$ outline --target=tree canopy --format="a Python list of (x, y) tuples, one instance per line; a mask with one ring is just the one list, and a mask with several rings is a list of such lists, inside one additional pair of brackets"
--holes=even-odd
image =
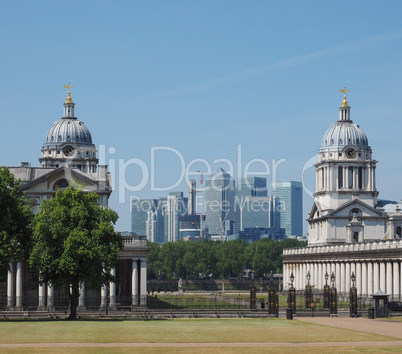
[(64, 190), (59, 190), (53, 199), (43, 201), (33, 221), (33, 249), (29, 260), (30, 266), (39, 271), (39, 281), (61, 287), (69, 291), (71, 306), (70, 318), (75, 319), (78, 302), (80, 284), (85, 283), (94, 289), (100, 289), (102, 285), (114, 280), (110, 273), (111, 269), (117, 265), (117, 252), (123, 248), (122, 236), (114, 231), (114, 225), (119, 217), (115, 211), (97, 205), (98, 195), (93, 192), (86, 193), (76, 186), (71, 186)]
[(0, 281), (5, 281), (6, 276), (10, 261), (16, 261), (27, 260), (31, 245), (31, 228), (30, 224), (32, 219), (32, 215), (30, 202), (21, 190), (22, 185), (20, 181), (17, 181), (7, 168), (0, 168)]
[(150, 249), (147, 254), (148, 263), (147, 261), (148, 275), (149, 279), (182, 279), (223, 278), (240, 277), (244, 275), (246, 270), (251, 270), (255, 277), (263, 277), (271, 272), (282, 272), (282, 252), (284, 248), (299, 247), (306, 246), (306, 242), (302, 242), (294, 239), (287, 239), (280, 241), (275, 241), (268, 239), (264, 239), (249, 244), (241, 240), (236, 240), (225, 242), (215, 241), (189, 242), (182, 241), (170, 242), (159, 245), (148, 242)]

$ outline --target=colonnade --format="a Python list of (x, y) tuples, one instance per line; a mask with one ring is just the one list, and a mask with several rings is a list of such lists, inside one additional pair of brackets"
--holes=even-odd
[[(24, 306), (24, 299), (27, 295), (26, 290), (23, 286), (23, 262), (13, 262), (9, 264), (10, 268), (7, 277), (7, 301), (6, 310), (23, 310)], [(132, 309), (139, 307), (145, 307), (147, 304), (147, 270), (146, 257), (137, 257), (132, 259), (131, 280), (131, 295), (132, 301), (131, 305)], [(38, 310), (45, 310), (54, 311), (54, 289), (51, 285), (39, 284), (38, 289)], [(116, 309), (117, 301), (116, 303), (117, 290), (115, 282), (111, 282), (107, 285), (102, 286), (100, 300), (100, 310), (108, 308), (111, 310)], [(78, 308), (80, 310), (86, 310), (86, 295), (85, 284), (83, 283), (80, 288), (80, 294)], [(112, 269), (111, 274), (116, 277), (116, 269)], [(129, 279), (120, 279), (120, 281), (129, 281)]]
[(285, 261), (283, 265), (283, 269), (284, 289), (286, 289), (292, 272), (294, 276), (294, 286), (296, 290), (305, 290), (307, 272), (310, 272), (311, 279), (310, 283), (320, 290), (322, 290), (325, 284), (325, 273), (331, 274), (335, 274), (336, 287), (340, 294), (347, 294), (351, 285), (351, 274), (354, 273), (356, 277), (356, 281), (355, 285), (359, 296), (365, 297), (370, 296), (380, 290), (389, 295), (390, 299), (401, 300), (402, 287), (402, 261), (399, 259), (344, 260), (327, 260)]
[(324, 164), (316, 169), (316, 191), (325, 190), (355, 189), (375, 190), (375, 167), (370, 164), (351, 166), (350, 165), (340, 166), (336, 169), (330, 165)]

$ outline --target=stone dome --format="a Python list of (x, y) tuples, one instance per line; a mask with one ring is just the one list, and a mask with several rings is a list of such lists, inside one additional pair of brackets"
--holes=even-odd
[(322, 145), (320, 150), (324, 149), (337, 150), (342, 150), (345, 146), (350, 145), (355, 145), (358, 149), (365, 150), (371, 150), (368, 144), (368, 139), (366, 135), (359, 125), (356, 124), (351, 121), (339, 121), (335, 124), (331, 125), (324, 135), (322, 142)]
[(46, 140), (44, 145), (49, 146), (58, 146), (64, 143), (75, 143), (80, 146), (92, 145), (92, 137), (90, 132), (83, 122), (80, 121), (75, 118), (62, 118), (62, 119), (54, 123), (52, 127), (49, 130), (47, 134)]

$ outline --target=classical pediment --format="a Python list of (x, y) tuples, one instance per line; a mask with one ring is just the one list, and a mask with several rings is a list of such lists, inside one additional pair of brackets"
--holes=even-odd
[(387, 216), (384, 213), (370, 206), (362, 201), (358, 199), (354, 199), (345, 203), (338, 208), (332, 211), (328, 215), (328, 217), (350, 217), (353, 213), (353, 209), (358, 209), (359, 211), (358, 216), (367, 217), (377, 217), (383, 218)]
[(71, 169), (64, 167), (59, 167), (48, 172), (33, 180), (28, 182), (23, 185), (22, 190), (26, 192), (36, 192), (53, 191), (57, 191), (62, 185), (64, 180), (70, 184), (74, 182), (84, 186), (84, 190), (92, 191), (98, 189), (98, 181), (90, 178), (89, 176), (83, 173), (76, 169)]

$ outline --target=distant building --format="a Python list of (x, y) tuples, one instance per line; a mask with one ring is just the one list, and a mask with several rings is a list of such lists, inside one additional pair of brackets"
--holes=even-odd
[(280, 198), (280, 227), (285, 229), (286, 236), (294, 235), (299, 236), (303, 235), (302, 214), (302, 183), (293, 181), (284, 181), (282, 182), (272, 182), (272, 195)]
[(146, 224), (149, 216), (147, 212), (154, 212), (157, 207), (157, 199), (133, 199), (131, 205), (131, 221), (132, 219), (131, 227), (131, 231), (136, 235), (144, 236), (147, 235), (147, 226)]
[(230, 220), (235, 221), (235, 198), (236, 192), (234, 179), (224, 170), (221, 167), (213, 176), (206, 180), (205, 184), (204, 199), (204, 204), (206, 219), (205, 224), (209, 234), (210, 235), (222, 236), (225, 232), (225, 221)]
[(196, 187), (196, 181), (194, 180), (189, 180), (188, 185), (189, 189), (188, 190), (188, 212), (186, 212), (190, 215), (196, 214), (196, 192), (197, 194)]
[(237, 196), (245, 196), (260, 197), (264, 197), (268, 195), (267, 184), (267, 179), (262, 177), (250, 177), (244, 178), (239, 179), (237, 189)]
[(239, 239), (241, 239), (245, 240), (250, 243), (253, 242), (258, 241), (264, 238), (268, 238), (274, 240), (282, 240), (285, 236), (285, 229), (267, 228), (245, 228), (244, 231), (239, 232)]
[(167, 206), (165, 216), (165, 223), (167, 223), (167, 241), (172, 242), (176, 241), (180, 239), (179, 234), (179, 218), (182, 216), (187, 214), (187, 205), (188, 199), (183, 197), (183, 192), (171, 192), (167, 198)]
[(280, 228), (279, 198), (272, 197), (267, 195), (267, 178), (255, 177), (246, 178), (240, 179), (237, 187), (235, 208), (236, 214), (235, 234), (238, 234), (246, 228)]

